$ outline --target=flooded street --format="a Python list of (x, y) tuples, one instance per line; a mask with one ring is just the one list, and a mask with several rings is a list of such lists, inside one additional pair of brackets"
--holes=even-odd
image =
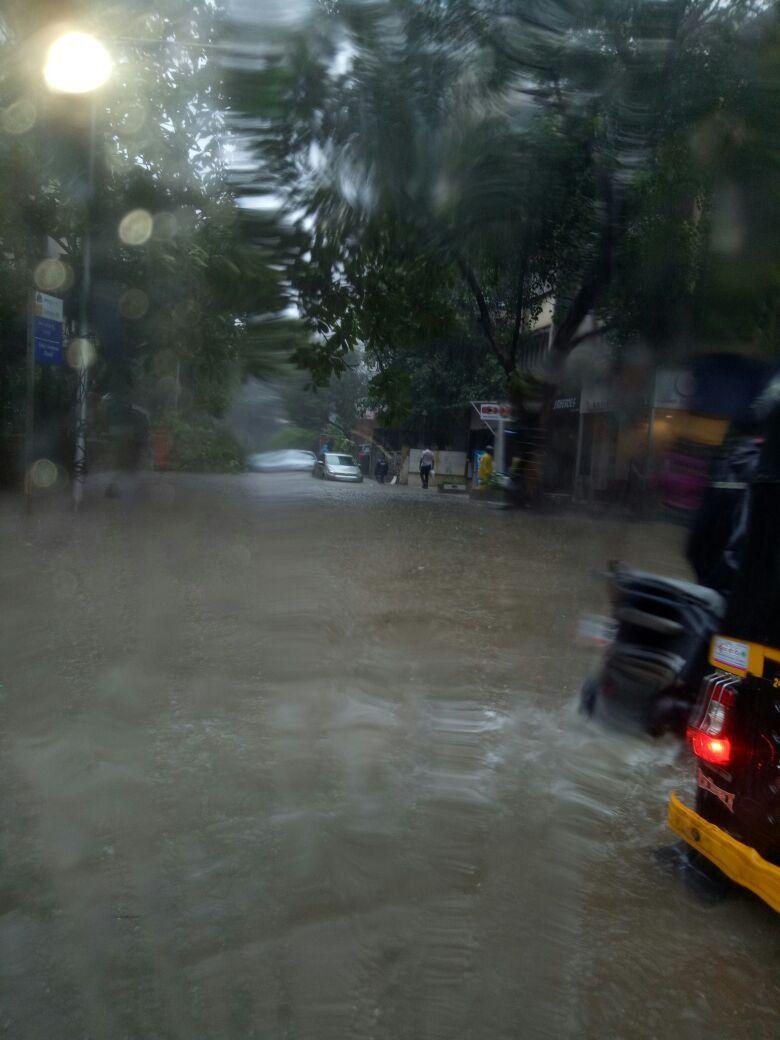
[(245, 475), (234, 477), (151, 478), (138, 499), (93, 497), (76, 520), (56, 502), (27, 521), (14, 498), (2, 502), (3, 657), (2, 674), (2, 907), (0, 919), (0, 1033), (14, 1040), (107, 1038), (389, 1040), (560, 1038), (767, 1038), (776, 1036), (780, 957), (775, 917), (747, 895), (708, 906), (653, 861), (652, 850), (671, 842), (664, 811), (670, 789), (691, 795), (691, 762), (673, 741), (656, 744), (607, 738), (576, 715), (576, 693), (594, 658), (575, 638), (580, 614), (607, 609), (597, 571), (611, 557), (684, 578), (681, 529), (668, 525), (506, 512), (456, 496), (378, 485), (337, 486), (298, 476)]

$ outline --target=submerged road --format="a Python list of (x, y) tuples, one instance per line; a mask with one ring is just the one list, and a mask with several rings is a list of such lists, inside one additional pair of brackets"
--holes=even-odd
[(132, 1038), (190, 1040), (434, 1040), (775, 1038), (780, 1004), (776, 917), (750, 896), (707, 905), (654, 862), (651, 852), (672, 839), (663, 822), (670, 789), (691, 795), (691, 764), (676, 744), (616, 740), (580, 720), (573, 703), (593, 654), (575, 643), (578, 616), (607, 606), (595, 572), (610, 557), (685, 577), (679, 528), (505, 512), (431, 490), (323, 484), (309, 476), (150, 477), (138, 493), (115, 500), (94, 496), (78, 519), (54, 502), (26, 520), (16, 499), (0, 501), (3, 596), (0, 925), (0, 1035), (18, 1040)]

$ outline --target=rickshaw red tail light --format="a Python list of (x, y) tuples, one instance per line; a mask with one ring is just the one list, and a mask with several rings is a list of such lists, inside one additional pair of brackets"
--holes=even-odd
[(694, 728), (689, 728), (687, 733), (694, 755), (701, 760), (716, 765), (729, 765), (732, 757), (732, 743), (728, 737), (715, 737)]
[(735, 704), (735, 694), (740, 681), (737, 677), (723, 672), (716, 672), (706, 676), (702, 684), (702, 691), (694, 717), (687, 731), (688, 740), (695, 755), (702, 761), (715, 765), (726, 766), (731, 764), (734, 753), (733, 743), (729, 734), (732, 729), (732, 710)]

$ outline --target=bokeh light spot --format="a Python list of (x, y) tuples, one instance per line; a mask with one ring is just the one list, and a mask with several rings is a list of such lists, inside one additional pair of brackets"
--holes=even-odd
[(153, 219), (150, 213), (142, 208), (131, 211), (124, 216), (119, 225), (119, 237), (124, 244), (132, 246), (139, 246), (144, 244), (150, 239), (153, 229)]
[(1, 120), (3, 129), (7, 132), (13, 134), (22, 134), (31, 129), (35, 123), (37, 115), (35, 105), (29, 99), (21, 99), (14, 102), (3, 110)]
[(90, 367), (94, 362), (96, 358), (96, 353), (94, 345), (88, 338), (79, 337), (70, 341), (66, 354), (68, 364), (75, 369), (79, 369), (83, 367)]
[(149, 305), (148, 297), (143, 290), (136, 288), (130, 288), (123, 293), (119, 301), (119, 310), (121, 315), (128, 320), (139, 320), (147, 313)]
[(53, 258), (42, 260), (36, 267), (34, 273), (34, 281), (37, 288), (42, 291), (50, 293), (66, 289), (68, 281), (68, 268), (61, 260)]
[(32, 465), (30, 471), (30, 479), (33, 485), (39, 488), (46, 489), (53, 487), (57, 483), (58, 471), (56, 464), (52, 461), (46, 458), (42, 458), (35, 461)]
[(173, 239), (177, 233), (178, 229), (178, 224), (174, 214), (167, 212), (160, 212), (154, 216), (153, 225), (155, 238), (164, 241), (169, 241)]

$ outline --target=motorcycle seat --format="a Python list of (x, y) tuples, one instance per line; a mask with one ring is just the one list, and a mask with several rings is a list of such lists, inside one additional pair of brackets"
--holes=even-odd
[(666, 592), (678, 599), (682, 598), (705, 608), (718, 618), (724, 617), (726, 603), (724, 597), (711, 588), (682, 580), (663, 577), (631, 568), (615, 571), (612, 576), (620, 587), (630, 590), (653, 592), (657, 594)]
[(645, 628), (662, 634), (671, 635), (681, 634), (685, 629), (683, 625), (671, 619), (662, 617), (656, 614), (652, 614), (632, 606), (627, 606), (616, 609), (615, 614), (618, 621)]

